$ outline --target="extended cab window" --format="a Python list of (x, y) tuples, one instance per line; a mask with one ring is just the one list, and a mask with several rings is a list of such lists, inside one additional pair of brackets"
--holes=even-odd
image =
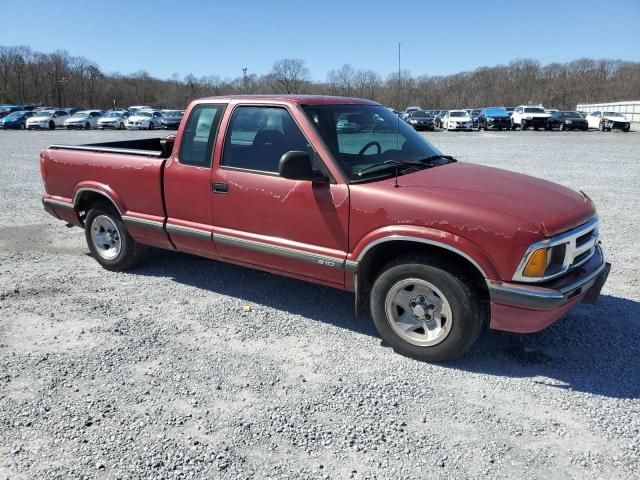
[(190, 114), (182, 139), (179, 156), (180, 163), (190, 165), (204, 167), (210, 167), (213, 147), (218, 126), (224, 106), (220, 105), (202, 105), (195, 108)]
[(227, 132), (221, 164), (222, 166), (253, 170), (272, 173), (278, 171), (279, 160), (284, 153), (294, 150), (307, 152), (313, 157), (313, 150), (286, 109), (278, 107), (267, 107), (239, 106), (234, 110)]

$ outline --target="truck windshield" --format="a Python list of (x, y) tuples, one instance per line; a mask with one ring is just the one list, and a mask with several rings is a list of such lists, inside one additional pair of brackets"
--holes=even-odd
[[(389, 175), (389, 171), (380, 170), (372, 167), (391, 161), (400, 162), (419, 162), (427, 158), (439, 157), (441, 153), (405, 122), (401, 120), (387, 108), (377, 105), (307, 105), (302, 108), (350, 181), (359, 181), (381, 177), (381, 174)], [(338, 121), (346, 117), (359, 119), (355, 128), (344, 128), (343, 123)], [(399, 168), (399, 175), (403, 171)]]

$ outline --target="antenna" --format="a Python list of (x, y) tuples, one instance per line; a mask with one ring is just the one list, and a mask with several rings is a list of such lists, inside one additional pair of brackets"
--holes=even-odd
[[(398, 46), (398, 98), (400, 98), (401, 86), (401, 44), (399, 41)], [(396, 115), (397, 121), (396, 144), (396, 150), (399, 151), (400, 149), (399, 145), (400, 137), (399, 129), (400, 127), (400, 115), (398, 114)], [(399, 187), (398, 182), (398, 167), (396, 164), (395, 173), (395, 180), (394, 187), (397, 188)]]

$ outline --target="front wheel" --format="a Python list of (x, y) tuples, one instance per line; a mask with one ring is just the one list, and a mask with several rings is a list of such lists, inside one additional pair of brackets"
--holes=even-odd
[(423, 255), (408, 255), (390, 262), (376, 280), (371, 291), (370, 302), (373, 321), (381, 337), (399, 354), (422, 361), (433, 362), (443, 362), (452, 360), (464, 354), (474, 343), (482, 330), (483, 322), (480, 305), (476, 298), (476, 294), (462, 274), (450, 270), (445, 263), (434, 257)]
[(54, 130), (56, 126), (54, 122), (52, 121), (50, 121), (48, 127), (50, 130)]
[(120, 122), (118, 128), (119, 130), (123, 130), (125, 128), (124, 123)]
[(144, 246), (137, 243), (130, 235), (116, 210), (108, 205), (97, 205), (88, 211), (85, 222), (85, 235), (88, 246), (93, 256), (101, 266), (108, 270), (115, 271), (126, 270), (136, 265), (141, 259), (145, 250)]
[(149, 122), (148, 130), (152, 130), (154, 129), (154, 125), (153, 122)]
[(527, 128), (527, 124), (525, 120), (521, 120), (521, 131), (525, 131)]

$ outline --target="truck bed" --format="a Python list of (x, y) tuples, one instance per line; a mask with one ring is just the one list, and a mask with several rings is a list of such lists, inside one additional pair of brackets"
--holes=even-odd
[[(163, 172), (165, 161), (170, 155), (174, 139), (149, 138), (145, 139), (120, 141), (79, 145), (52, 145), (41, 152), (41, 166), (46, 192), (45, 198), (55, 202), (57, 216), (73, 224), (78, 223), (72, 209), (84, 195), (101, 194), (111, 201), (123, 217), (141, 218), (162, 223), (165, 218), (163, 190)], [(70, 208), (60, 210), (66, 203)]]

